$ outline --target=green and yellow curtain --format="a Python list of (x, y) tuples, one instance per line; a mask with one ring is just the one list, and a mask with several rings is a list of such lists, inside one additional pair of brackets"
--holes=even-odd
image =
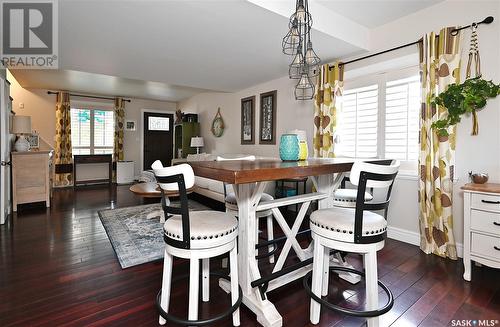
[(425, 34), (420, 45), (420, 65), (422, 96), (421, 113), (420, 117), (419, 194), (418, 200), (420, 209), (419, 218), (421, 241), (420, 248), (427, 254), (433, 253), (440, 256), (456, 259), (457, 255), (453, 231), (453, 216), (452, 212), (453, 196), (453, 184), (455, 164), (456, 127), (451, 127), (448, 131), (450, 136), (440, 136), (431, 128), (431, 124), (448, 113), (445, 108), (432, 104), (432, 99), (441, 92), (445, 91), (450, 84), (460, 82), (460, 51), (459, 36), (450, 35), (453, 28), (449, 27), (441, 30), (438, 37), (435, 33)]
[[(122, 98), (117, 97), (114, 101), (114, 136), (113, 159), (114, 162), (124, 160), (124, 148), (123, 150), (124, 142), (124, 122), (125, 114), (124, 110), (125, 102)], [(113, 171), (113, 181), (116, 181), (116, 171)]]
[(124, 110), (125, 102), (122, 98), (115, 98), (114, 105), (114, 142), (113, 161), (118, 161), (124, 159), (123, 149), (124, 131), (124, 122), (125, 114)]
[(336, 130), (337, 109), (339, 97), (341, 97), (343, 89), (343, 66), (337, 62), (333, 67), (329, 68), (328, 64), (322, 65), (318, 78), (315, 91), (314, 112), (314, 135), (313, 139), (314, 157), (323, 158), (330, 158), (334, 157), (334, 138)]
[[(72, 153), (71, 130), (71, 118), (70, 95), (66, 92), (58, 92), (56, 103), (56, 130), (54, 152), (54, 165), (67, 164), (72, 164)], [(62, 173), (60, 174), (55, 174), (54, 179), (54, 186), (58, 187), (71, 186), (73, 183), (73, 177), (72, 173)]]

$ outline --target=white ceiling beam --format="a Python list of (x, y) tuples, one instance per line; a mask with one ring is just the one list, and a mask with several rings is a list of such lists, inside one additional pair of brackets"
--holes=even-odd
[[(309, 0), (309, 9), (313, 17), (313, 29), (348, 43), (359, 48), (366, 50), (370, 50), (370, 30), (366, 27), (351, 20), (329, 9), (313, 0)], [(251, 3), (258, 6), (275, 13), (288, 18), (292, 15), (295, 9), (295, 0), (245, 0)]]

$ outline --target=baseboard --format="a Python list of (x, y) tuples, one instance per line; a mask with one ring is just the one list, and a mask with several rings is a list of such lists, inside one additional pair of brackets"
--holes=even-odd
[[(388, 226), (387, 231), (387, 237), (393, 239), (410, 244), (417, 246), (420, 246), (420, 234), (415, 232), (399, 228)], [(457, 243), (456, 245), (458, 257), (463, 258), (463, 243)]]

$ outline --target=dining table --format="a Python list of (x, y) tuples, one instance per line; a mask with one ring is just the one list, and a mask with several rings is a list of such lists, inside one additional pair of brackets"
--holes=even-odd
[[(275, 306), (267, 297), (267, 293), (302, 277), (312, 269), (313, 242), (303, 249), (297, 239), (298, 232), (312, 202), (318, 201), (318, 209), (333, 207), (333, 194), (340, 185), (345, 174), (349, 172), (354, 162), (359, 161), (386, 164), (391, 160), (383, 159), (323, 158), (310, 158), (303, 161), (282, 161), (278, 159), (237, 160), (225, 161), (204, 161), (190, 162), (196, 176), (208, 178), (233, 185), (238, 205), (238, 276), (243, 295), (243, 304), (256, 314), (257, 321), (263, 326), (276, 327), (283, 325), (283, 319)], [(256, 211), (271, 210), (275, 219), (285, 235), (285, 242), (270, 274), (263, 276), (259, 268), (255, 253), (256, 245)], [(268, 182), (285, 179), (304, 178), (311, 178), (314, 188), (314, 192), (259, 203)], [(278, 208), (299, 203), (300, 208), (291, 228)], [(325, 271), (332, 265), (351, 266), (337, 253), (333, 253), (330, 261), (326, 260)], [(285, 261), (292, 248), (300, 262), (285, 266)], [(341, 277), (353, 283), (359, 281), (359, 276), (346, 273)], [(224, 291), (229, 292), (229, 284), (222, 278), (218, 283)]]

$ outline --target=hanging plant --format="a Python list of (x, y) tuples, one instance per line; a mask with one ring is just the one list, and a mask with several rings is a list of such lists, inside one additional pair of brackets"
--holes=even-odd
[(432, 124), (432, 128), (436, 130), (439, 136), (448, 136), (448, 127), (455, 125), (461, 121), (461, 116), (465, 114), (472, 114), (473, 118), (473, 135), (477, 135), (478, 129), (477, 115), (476, 111), (484, 108), (489, 98), (494, 98), (500, 94), (500, 84), (496, 84), (491, 81), (486, 81), (480, 76), (466, 80), (463, 84), (451, 84), (445, 92), (443, 92), (433, 99), (432, 104), (442, 106), (446, 109), (448, 113), (447, 117), (439, 120)]

